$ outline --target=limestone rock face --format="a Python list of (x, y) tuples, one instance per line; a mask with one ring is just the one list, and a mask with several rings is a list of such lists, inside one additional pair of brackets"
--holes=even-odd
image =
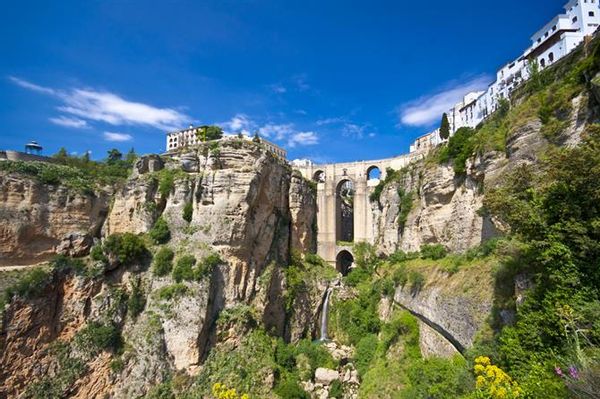
[(157, 208), (159, 200), (157, 197), (158, 182), (154, 179), (148, 178), (142, 175), (128, 180), (125, 186), (116, 193), (113, 205), (111, 209), (105, 225), (104, 232), (106, 236), (111, 234), (129, 232), (137, 234), (142, 233), (146, 233), (152, 226), (158, 216)]
[(314, 222), (316, 219), (316, 194), (309, 184), (307, 184), (300, 175), (293, 173), (291, 177), (289, 195), (289, 206), (292, 220), (291, 227), (291, 247), (302, 253), (316, 252), (316, 232)]
[[(428, 355), (447, 356), (455, 351), (447, 346), (450, 342), (457, 350), (471, 347), (478, 331), (485, 325), (486, 319), (492, 310), (493, 300), (493, 281), (492, 272), (493, 264), (490, 263), (460, 271), (452, 275), (433, 267), (424, 274), (426, 283), (418, 290), (408, 284), (397, 287), (394, 297), (394, 301), (414, 314), (422, 321), (421, 326), (422, 339), (421, 346)], [(447, 343), (441, 343), (442, 337)], [(433, 327), (435, 331), (429, 331)]]
[[(69, 235), (97, 236), (108, 212), (109, 196), (107, 192), (83, 193), (62, 186), (46, 185), (34, 179), (20, 174), (0, 172), (0, 265), (19, 265), (32, 264), (47, 260), (55, 255), (57, 246)], [(85, 254), (85, 248), (79, 248), (81, 254)]]
[(85, 234), (76, 232), (65, 235), (55, 251), (59, 254), (74, 257), (78, 257), (83, 256), (88, 254), (93, 244), (93, 238), (89, 234)]

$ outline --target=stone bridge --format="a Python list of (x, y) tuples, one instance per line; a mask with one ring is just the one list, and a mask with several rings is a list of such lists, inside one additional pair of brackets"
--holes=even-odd
[(385, 178), (387, 168), (398, 170), (423, 157), (423, 153), (414, 153), (392, 158), (379, 160), (353, 162), (347, 163), (294, 165), (294, 169), (299, 170), (305, 178), (317, 182), (317, 219), (318, 233), (317, 238), (318, 246), (317, 253), (323, 258), (338, 269), (342, 274), (346, 274), (354, 259), (352, 247), (352, 242), (365, 242), (373, 244), (375, 239), (373, 216), (369, 197), (381, 179)]

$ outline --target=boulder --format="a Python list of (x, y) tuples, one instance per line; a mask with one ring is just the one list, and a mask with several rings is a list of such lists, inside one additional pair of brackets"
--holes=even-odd
[(330, 385), (333, 381), (338, 380), (340, 376), (338, 371), (324, 368), (317, 368), (315, 372), (315, 383), (320, 384), (326, 385)]

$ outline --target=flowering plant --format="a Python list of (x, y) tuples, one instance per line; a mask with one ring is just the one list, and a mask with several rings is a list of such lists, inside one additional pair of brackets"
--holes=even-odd
[(476, 376), (476, 391), (475, 398), (482, 399), (511, 399), (524, 397), (523, 391), (515, 381), (499, 367), (492, 364), (489, 358), (484, 356), (478, 356), (475, 360), (474, 372)]

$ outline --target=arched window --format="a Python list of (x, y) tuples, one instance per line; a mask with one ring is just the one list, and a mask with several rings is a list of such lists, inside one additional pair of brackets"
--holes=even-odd
[(554, 60), (554, 56), (553, 52), (550, 52), (548, 56), (549, 61), (551, 64)]

